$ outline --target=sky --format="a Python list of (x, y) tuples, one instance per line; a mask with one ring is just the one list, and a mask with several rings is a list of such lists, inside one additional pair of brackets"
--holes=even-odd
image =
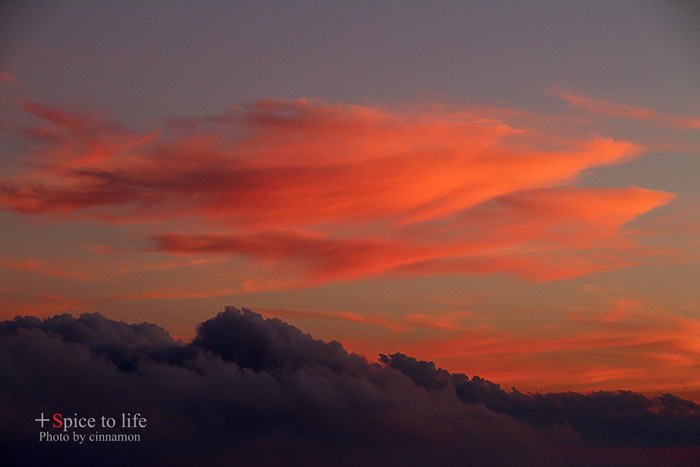
[(451, 371), (481, 376), (525, 392), (629, 389), (652, 395), (669, 392), (700, 402), (700, 90), (700, 8), (691, 2), (507, 2), (64, 2), (14, 2), (0, 12), (0, 318), (97, 313), (114, 320), (156, 323), (185, 342), (195, 336), (197, 325), (230, 305), (279, 318), (322, 340), (335, 340), (373, 362), (380, 353), (402, 352)]

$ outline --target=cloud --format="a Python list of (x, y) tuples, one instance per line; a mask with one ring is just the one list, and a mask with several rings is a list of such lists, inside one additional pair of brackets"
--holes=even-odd
[[(601, 449), (619, 449), (623, 460), (634, 456), (636, 445), (652, 450), (643, 465), (653, 465), (664, 446), (673, 448), (678, 465), (690, 465), (698, 449), (696, 434), (700, 423), (700, 409), (695, 403), (669, 395), (652, 398), (629, 392), (527, 394), (503, 391), (498, 385), (481, 378), (450, 373), (402, 354), (381, 355), (379, 363), (370, 363), (355, 354), (348, 354), (339, 343), (319, 341), (278, 319), (265, 319), (253, 312), (231, 308), (201, 324), (192, 343), (175, 342), (163, 329), (148, 323), (134, 324), (112, 321), (97, 314), (63, 315), (41, 320), (29, 316), (0, 323), (0, 400), (3, 410), (0, 442), (12, 463), (25, 466), (61, 455), (77, 464), (99, 461), (106, 465), (119, 465), (128, 460), (144, 464), (188, 465), (204, 462), (222, 466), (234, 458), (239, 465), (354, 465), (359, 462), (386, 465), (464, 464), (473, 465), (587, 465), (582, 456), (592, 456)], [(96, 416), (138, 412), (149, 420), (140, 443), (122, 443), (118, 446), (36, 443), (40, 428), (34, 420), (43, 411)]]
[(38, 274), (55, 276), (60, 277), (65, 277), (87, 281), (95, 281), (96, 279), (89, 275), (84, 273), (68, 271), (59, 268), (49, 264), (45, 261), (40, 259), (36, 260), (32, 259), (28, 259), (23, 261), (17, 261), (0, 257), (0, 267), (24, 271), (34, 272)]
[[(27, 316), (0, 324), (0, 399), (3, 403), (2, 445), (14, 444), (11, 462), (29, 464), (61, 453), (77, 464), (100, 460), (110, 466), (129, 460), (149, 464), (189, 465), (206, 461), (220, 466), (234, 458), (239, 465), (352, 465), (363, 462), (386, 465), (423, 465), (427, 462), (526, 465), (551, 459), (555, 466), (558, 459), (533, 428), (478, 405), (465, 405), (453, 395), (428, 393), (400, 373), (346, 353), (340, 344), (318, 341), (277, 319), (264, 320), (251, 312), (231, 309), (202, 324), (192, 344), (175, 343), (160, 327), (146, 324), (130, 325), (108, 320), (98, 315), (83, 315), (77, 319), (64, 315), (42, 321)], [(115, 416), (124, 411), (139, 412), (148, 418), (148, 427), (142, 431), (143, 442), (116, 446), (36, 445), (39, 428), (34, 420), (41, 411)]]
[(17, 77), (12, 73), (7, 71), (0, 71), (0, 85), (5, 84), (11, 84), (18, 83), (19, 81)]
[[(524, 394), (515, 390), (506, 393), (499, 385), (476, 376), (470, 378), (463, 374), (452, 374), (442, 369), (437, 369), (432, 362), (420, 361), (399, 353), (388, 355), (380, 355), (380, 361), (387, 367), (397, 369), (409, 377), (415, 383), (431, 391), (441, 390), (453, 383), (459, 399), (469, 403), (481, 403), (492, 410), (510, 415), (538, 426), (566, 421), (576, 427), (584, 429), (583, 433), (597, 442), (614, 439), (630, 444), (630, 432), (645, 433), (658, 439), (637, 440), (631, 444), (693, 445), (696, 441), (689, 431), (681, 437), (670, 436), (651, 420), (659, 416), (679, 415), (692, 425), (700, 423), (700, 407), (696, 403), (667, 394), (651, 398), (629, 391), (600, 391), (589, 394), (566, 392), (538, 394)], [(626, 419), (631, 423), (624, 431), (612, 426), (591, 427), (585, 425), (595, 419), (602, 425), (609, 423), (611, 416), (621, 420)], [(647, 417), (649, 422), (633, 428), (633, 418)]]
[(327, 282), (333, 280), (346, 280), (368, 275), (374, 275), (409, 263), (440, 255), (440, 248), (436, 246), (403, 244), (397, 241), (367, 238), (331, 239), (322, 236), (300, 232), (261, 232), (256, 234), (242, 235), (198, 234), (194, 235), (180, 234), (172, 234), (162, 235), (155, 238), (158, 250), (176, 254), (191, 253), (224, 253), (248, 255), (267, 262), (294, 261), (308, 268), (308, 284)]
[(187, 290), (167, 288), (159, 288), (161, 289), (152, 290), (142, 293), (130, 294), (126, 294), (119, 297), (121, 299), (133, 300), (146, 299), (180, 299), (199, 298), (218, 297), (232, 295), (240, 292), (240, 289), (226, 288), (221, 289), (193, 290)]
[(430, 342), (409, 342), (395, 337), (391, 344), (374, 342), (354, 345), (353, 350), (392, 348), (408, 354), (422, 355), (451, 369), (457, 369), (471, 366), (474, 371), (532, 390), (562, 387), (562, 381), (566, 382), (566, 388), (582, 390), (626, 388), (639, 391), (683, 393), (697, 400), (699, 383), (695, 375), (700, 365), (698, 342), (700, 323), (697, 319), (673, 315), (666, 307), (662, 311), (640, 300), (616, 298), (592, 309), (582, 307), (566, 314), (570, 323), (551, 321), (525, 333), (472, 323)]
[[(409, 326), (399, 321), (390, 319), (390, 317), (377, 314), (370, 315), (361, 313), (334, 311), (335, 310), (321, 311), (311, 311), (263, 308), (258, 310), (268, 316), (283, 318), (340, 321), (359, 323), (375, 326), (377, 326), (397, 332), (405, 332)], [(434, 325), (433, 323), (421, 324), (425, 326)], [(410, 323), (412, 326), (416, 323)]]
[[(198, 256), (221, 254), (246, 257), (261, 265), (285, 266), (296, 272), (286, 286), (299, 287), (389, 273), (409, 274), (509, 272), (544, 281), (635, 264), (632, 252), (637, 245), (625, 231), (625, 223), (671, 200), (672, 194), (633, 187), (622, 189), (573, 188), (569, 185), (583, 173), (595, 167), (622, 163), (641, 154), (643, 149), (631, 143), (598, 136), (568, 140), (514, 127), (480, 112), (437, 105), (410, 106), (395, 109), (329, 103), (302, 99), (293, 101), (269, 100), (231, 108), (219, 115), (170, 122), (153, 134), (143, 136), (99, 117), (65, 112), (28, 103), (23, 107), (45, 123), (23, 132), (35, 147), (26, 156), (31, 169), (0, 181), (0, 205), (25, 214), (46, 216), (57, 221), (86, 220), (108, 224), (134, 224), (194, 220), (203, 226), (198, 232), (163, 231), (152, 236), (157, 251)], [(280, 281), (271, 272), (259, 278), (270, 285)]]
[(659, 114), (650, 110), (640, 108), (604, 99), (585, 97), (572, 91), (559, 88), (553, 88), (552, 93), (556, 96), (563, 99), (573, 106), (589, 112), (601, 114), (615, 117), (633, 119), (650, 120), (672, 126), (681, 128), (696, 129), (700, 128), (700, 117), (696, 118), (684, 118)]
[(32, 314), (36, 316), (50, 316), (59, 313), (84, 312), (88, 312), (97, 300), (78, 300), (56, 295), (42, 295), (37, 298), (23, 296), (9, 290), (7, 291), (0, 291), (0, 298), (3, 304), (3, 312), (5, 316), (13, 316), (25, 314)]
[[(560, 278), (620, 265), (600, 251), (635, 250), (635, 244), (620, 232), (621, 227), (639, 215), (666, 203), (672, 198), (671, 194), (632, 187), (627, 189), (577, 189), (571, 188), (532, 190), (495, 199), (492, 203), (476, 207), (449, 221), (447, 226), (431, 225), (411, 229), (412, 238), (390, 239), (368, 238), (332, 239), (319, 234), (298, 231), (266, 232), (237, 235), (211, 234), (166, 234), (155, 238), (158, 250), (176, 254), (191, 253), (224, 253), (248, 255), (266, 261), (294, 261), (308, 267), (310, 283), (349, 279), (391, 271), (402, 271), (406, 273), (437, 273), (442, 272), (481, 273), (501, 271), (519, 273), (527, 277), (542, 279)], [(602, 264), (594, 264), (598, 258)]]
[(58, 211), (71, 212), (94, 206), (154, 205), (159, 215), (178, 215), (163, 212), (172, 197), (208, 218), (232, 217), (232, 221), (245, 225), (305, 225), (332, 221), (357, 222), (388, 218), (398, 222), (412, 222), (438, 217), (471, 207), (498, 195), (564, 182), (588, 167), (618, 162), (640, 151), (633, 144), (605, 139), (574, 141), (565, 150), (544, 152), (507, 144), (502, 140), (520, 133), (504, 124), (482, 123), (470, 114), (442, 112), (432, 109), (406, 115), (367, 107), (325, 104), (317, 101), (266, 101), (244, 108), (235, 108), (220, 116), (180, 124), (188, 130), (174, 130), (170, 142), (160, 138), (128, 144), (114, 142), (125, 137), (121, 126), (92, 117), (64, 113), (27, 103), (27, 110), (49, 122), (59, 143), (42, 148), (41, 155), (62, 162), (46, 167), (44, 175), (52, 175), (54, 180), (28, 187), (25, 178), (3, 183), (7, 206), (30, 212)]
[[(567, 426), (575, 429), (583, 444), (617, 446), (696, 446), (695, 450), (690, 452), (687, 462), (691, 462), (699, 452), (697, 439), (694, 434), (700, 426), (700, 407), (693, 402), (668, 394), (651, 398), (629, 391), (599, 391), (588, 394), (569, 392), (534, 394), (525, 394), (515, 390), (506, 393), (499, 385), (476, 376), (469, 378), (463, 374), (451, 374), (444, 370), (435, 368), (434, 364), (397, 353), (389, 356), (381, 355), (381, 361), (387, 367), (397, 369), (407, 375), (413, 382), (430, 391), (436, 391), (453, 385), (457, 397), (466, 403), (479, 403), (498, 413), (503, 413), (542, 429), (557, 426)], [(646, 460), (650, 464), (654, 461)]]

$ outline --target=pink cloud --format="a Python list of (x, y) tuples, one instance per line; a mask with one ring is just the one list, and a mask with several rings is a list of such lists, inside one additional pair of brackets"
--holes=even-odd
[[(213, 219), (232, 218), (232, 222), (249, 226), (269, 224), (303, 225), (324, 222), (361, 222), (390, 219), (399, 222), (412, 222), (444, 216), (511, 192), (563, 183), (590, 167), (620, 162), (641, 152), (633, 144), (605, 139), (570, 142), (569, 148), (557, 151), (539, 151), (527, 146), (527, 136), (503, 123), (481, 123), (472, 115), (455, 113), (443, 114), (433, 109), (406, 115), (365, 107), (334, 105), (304, 100), (288, 102), (263, 102), (243, 109), (234, 109), (221, 116), (189, 123), (187, 131), (175, 128), (170, 142), (155, 136), (150, 140), (126, 133), (120, 126), (92, 117), (70, 115), (28, 104), (24, 108), (54, 125), (55, 144), (47, 144), (39, 154), (45, 166), (18, 179), (2, 181), (3, 203), (14, 209), (26, 212), (75, 212), (98, 206), (108, 213), (129, 205), (129, 217), (151, 214), (159, 216), (198, 215)], [(124, 145), (129, 137), (142, 143)], [(172, 212), (173, 204), (184, 206)]]
[(700, 128), (700, 117), (696, 118), (684, 118), (659, 114), (649, 110), (598, 98), (585, 97), (570, 91), (557, 88), (552, 88), (552, 94), (563, 99), (573, 106), (589, 112), (601, 114), (616, 117), (634, 119), (652, 120), (672, 126), (695, 129)]
[[(633, 264), (639, 248), (625, 230), (626, 223), (671, 199), (671, 194), (637, 188), (615, 189), (571, 188), (570, 184), (591, 168), (624, 162), (639, 155), (643, 149), (629, 142), (594, 136), (584, 140), (555, 138), (558, 144), (542, 146), (548, 135), (513, 127), (491, 116), (437, 105), (396, 109), (338, 104), (302, 99), (294, 101), (269, 100), (233, 108), (218, 116), (172, 122), (151, 135), (141, 135), (101, 118), (25, 104), (24, 108), (44, 123), (25, 132), (40, 147), (27, 154), (32, 168), (15, 177), (0, 180), (0, 205), (25, 214), (52, 216), (61, 221), (83, 219), (112, 225), (188, 219), (204, 221), (208, 229), (190, 234), (166, 232), (154, 236), (158, 250), (174, 254), (244, 256), (265, 265), (294, 265), (299, 276), (286, 284), (303, 286), (387, 273), (416, 274), (450, 273), (469, 274), (507, 272), (542, 280), (561, 278)], [(275, 283), (273, 277), (261, 277), (258, 282)]]

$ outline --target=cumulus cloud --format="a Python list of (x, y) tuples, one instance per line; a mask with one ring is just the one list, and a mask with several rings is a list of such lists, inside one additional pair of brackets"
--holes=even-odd
[[(563, 381), (567, 388), (583, 391), (623, 388), (641, 391), (668, 392), (679, 392), (696, 400), (698, 357), (697, 344), (700, 333), (700, 323), (697, 319), (659, 312), (649, 307), (648, 303), (629, 298), (611, 300), (591, 308), (581, 307), (566, 313), (568, 324), (551, 320), (536, 330), (525, 333), (515, 333), (508, 329), (480, 326), (474, 321), (454, 330), (454, 334), (422, 342), (407, 342), (396, 339), (391, 347), (408, 355), (422, 355), (452, 369), (469, 368), (478, 373), (487, 373), (494, 378), (530, 388), (561, 388)], [(375, 344), (372, 348), (382, 348)]]
[[(548, 280), (633, 264), (640, 251), (624, 224), (672, 199), (672, 194), (633, 187), (617, 189), (571, 188), (571, 183), (590, 168), (622, 163), (641, 154), (643, 149), (632, 143), (594, 135), (586, 139), (565, 139), (514, 127), (483, 112), (437, 105), (395, 108), (338, 104), (302, 99), (293, 101), (271, 100), (231, 108), (219, 115), (168, 122), (154, 134), (142, 135), (102, 118), (43, 107), (29, 102), (23, 108), (43, 123), (23, 130), (22, 137), (33, 149), (23, 155), (31, 168), (0, 180), (0, 204), (14, 211), (66, 221), (79, 219), (122, 224), (191, 219), (205, 222), (198, 230), (161, 231), (151, 237), (155, 250), (178, 255), (248, 257), (259, 265), (290, 266), (298, 275), (286, 286), (304, 286), (387, 273), (431, 274), (437, 272), (478, 273), (509, 272), (532, 278)], [(276, 282), (272, 274), (261, 279)]]
[(479, 403), (496, 412), (503, 413), (538, 427), (549, 427), (566, 424), (574, 428), (584, 441), (595, 444), (662, 446), (676, 445), (689, 446), (699, 445), (695, 434), (700, 427), (700, 406), (693, 402), (668, 394), (650, 398), (631, 391), (600, 391), (588, 394), (568, 392), (537, 394), (525, 394), (515, 390), (506, 393), (499, 385), (476, 376), (469, 378), (463, 374), (450, 374), (446, 370), (436, 369), (432, 362), (420, 361), (397, 352), (389, 356), (381, 355), (379, 360), (388, 367), (398, 369), (409, 377), (412, 381), (428, 390), (438, 390), (452, 384), (459, 399), (467, 403)]
[[(69, 459), (73, 465), (94, 462), (110, 465), (129, 463), (162, 465), (223, 464), (252, 465), (525, 465), (585, 465), (597, 449), (645, 448), (655, 450), (672, 447), (679, 465), (691, 465), (698, 444), (695, 435), (700, 425), (700, 409), (692, 402), (669, 395), (652, 398), (629, 392), (582, 394), (526, 394), (502, 391), (499, 386), (476, 376), (451, 373), (402, 354), (381, 355), (377, 364), (345, 351), (339, 343), (319, 341), (278, 319), (265, 319), (250, 310), (230, 308), (200, 325), (192, 343), (175, 342), (164, 330), (152, 324), (125, 324), (94, 314), (57, 316), (43, 320), (27, 316), (0, 323), (0, 403), (3, 413), (0, 441), (7, 460), (16, 465), (31, 465), (52, 459)], [(109, 445), (37, 442), (40, 429), (35, 420), (41, 413), (50, 414), (57, 412), (93, 416), (140, 412), (148, 421), (140, 443)]]
[(478, 406), (465, 405), (448, 394), (434, 395), (411, 383), (403, 374), (346, 353), (340, 344), (318, 341), (279, 320), (266, 320), (250, 312), (231, 309), (202, 324), (192, 344), (176, 344), (163, 330), (148, 324), (132, 325), (110, 321), (98, 315), (84, 315), (77, 319), (64, 315), (42, 321), (29, 317), (2, 323), (1, 389), (4, 415), (2, 443), (15, 443), (13, 462), (32, 464), (59, 451), (79, 463), (96, 459), (92, 446), (82, 447), (37, 445), (38, 425), (33, 420), (41, 413), (76, 412), (94, 415), (137, 411), (147, 416), (149, 423), (140, 445), (109, 447), (110, 455), (98, 454), (101, 460), (119, 465), (128, 459), (157, 464), (188, 465), (201, 462), (276, 465), (347, 465), (365, 462), (388, 465), (423, 465), (427, 462), (450, 463), (462, 461), (485, 465), (491, 462), (525, 464), (545, 460), (550, 451), (532, 428)]

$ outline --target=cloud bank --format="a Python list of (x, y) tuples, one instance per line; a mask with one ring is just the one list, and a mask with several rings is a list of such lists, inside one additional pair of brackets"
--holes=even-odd
[[(692, 402), (669, 395), (652, 398), (630, 392), (527, 394), (506, 391), (486, 380), (436, 369), (435, 365), (400, 354), (384, 355), (374, 364), (355, 354), (348, 354), (338, 342), (322, 342), (277, 319), (265, 319), (252, 311), (230, 308), (200, 325), (192, 343), (175, 342), (162, 328), (152, 324), (125, 324), (94, 314), (56, 316), (42, 321), (30, 316), (0, 323), (0, 404), (3, 413), (0, 442), (11, 464), (28, 465), (68, 458), (73, 465), (99, 461), (103, 464), (189, 465), (206, 463), (219, 465), (319, 465), (593, 465), (604, 455), (608, 465), (656, 465), (663, 460), (691, 466), (699, 452), (700, 408)], [(139, 412), (149, 420), (139, 443), (77, 445), (73, 443), (38, 443), (39, 424), (33, 420), (43, 412), (97, 416)]]
[[(269, 100), (231, 108), (219, 115), (166, 122), (158, 132), (144, 136), (106, 119), (27, 103), (22, 108), (41, 124), (15, 129), (18, 146), (30, 148), (18, 156), (28, 167), (0, 180), (0, 205), (17, 212), (61, 221), (87, 220), (107, 224), (158, 224), (162, 230), (149, 238), (152, 247), (143, 253), (162, 252), (174, 255), (243, 257), (268, 270), (262, 281), (279, 286), (281, 278), (273, 274), (282, 266), (295, 273), (281, 286), (294, 287), (349, 280), (381, 274), (485, 274), (504, 271), (539, 280), (551, 280), (636, 264), (646, 250), (624, 226), (639, 216), (670, 201), (673, 194), (639, 188), (584, 188), (571, 186), (587, 169), (625, 162), (643, 153), (634, 143), (593, 135), (585, 139), (565, 138), (517, 128), (491, 116), (488, 112), (429, 104), (393, 109), (378, 106), (333, 104), (318, 100)], [(192, 221), (173, 231), (166, 221)]]

